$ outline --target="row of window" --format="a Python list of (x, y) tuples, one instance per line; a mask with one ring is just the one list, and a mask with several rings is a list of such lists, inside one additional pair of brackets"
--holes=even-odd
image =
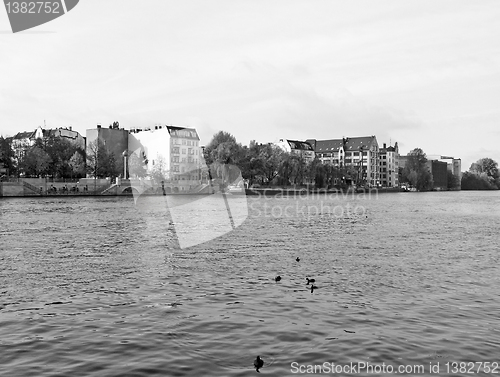
[(186, 148), (173, 147), (172, 149), (172, 153), (175, 154), (186, 154), (186, 152), (190, 155), (198, 155), (198, 149), (188, 148), (186, 151)]
[(172, 156), (171, 161), (173, 163), (194, 163), (198, 163), (198, 159), (197, 158), (189, 157), (185, 158), (187, 157)]
[(198, 146), (198, 143), (200, 142), (193, 140), (188, 140), (184, 139), (172, 138), (172, 143), (175, 145), (181, 145), (194, 146)]

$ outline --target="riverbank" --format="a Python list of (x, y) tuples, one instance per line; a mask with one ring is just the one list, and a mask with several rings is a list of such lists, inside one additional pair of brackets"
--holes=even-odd
[[(133, 196), (133, 189), (130, 185), (121, 187), (116, 185), (97, 187), (97, 191), (92, 188), (86, 189), (44, 190), (44, 188), (35, 186), (26, 182), (0, 182), (0, 197), (74, 197), (85, 196)], [(342, 189), (338, 188), (322, 189), (279, 187), (267, 187), (265, 188), (248, 188), (244, 190), (227, 192), (226, 194), (231, 196), (238, 195), (271, 197), (282, 196), (324, 195), (369, 194), (379, 194), (390, 193), (411, 192), (402, 188), (360, 188), (350, 187)], [(179, 193), (167, 192), (164, 193), (160, 190), (153, 191), (149, 190), (139, 194), (142, 196), (179, 195), (212, 195), (217, 192), (211, 189), (200, 192), (177, 192)]]

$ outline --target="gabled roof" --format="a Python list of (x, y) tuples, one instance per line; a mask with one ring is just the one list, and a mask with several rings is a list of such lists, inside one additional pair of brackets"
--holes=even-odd
[(366, 137), (351, 137), (339, 139), (317, 140), (314, 142), (315, 146), (315, 152), (320, 153), (326, 153), (334, 151), (339, 151), (342, 146), (345, 151), (359, 151), (360, 147), (363, 147), (363, 149), (369, 149), (376, 141), (376, 136), (368, 136)]
[(24, 139), (28, 138), (28, 139), (32, 137), (34, 133), (34, 131), (27, 131), (23, 132), (20, 132), (13, 136), (13, 139)]
[(200, 140), (196, 130), (195, 128), (191, 128), (175, 126), (166, 126), (171, 136), (177, 136), (185, 138), (189, 138), (193, 139)]
[(364, 149), (369, 149), (373, 144), (376, 140), (376, 136), (368, 136), (366, 137), (352, 137), (347, 138), (346, 142), (344, 147), (345, 151), (358, 151), (361, 147)]
[(343, 140), (341, 139), (332, 139), (328, 140), (317, 140), (316, 143), (315, 150), (318, 154), (318, 152), (325, 153), (334, 151), (338, 151), (343, 145)]

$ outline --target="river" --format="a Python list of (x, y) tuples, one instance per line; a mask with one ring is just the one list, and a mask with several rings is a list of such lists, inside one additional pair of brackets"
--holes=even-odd
[[(233, 218), (228, 230), (227, 220), (215, 215), (222, 198), (214, 196), (199, 198), (153, 196), (139, 198), (136, 204), (131, 197), (0, 198), (0, 376), (255, 376), (253, 362), (258, 354), (264, 360), (261, 375), (286, 376), (314, 374), (365, 375), (459, 375), (499, 373), (500, 325), (500, 276), (498, 268), (500, 259), (500, 192), (462, 192), (398, 193), (338, 196), (316, 195), (297, 197), (229, 197), (225, 204)], [(316, 290), (307, 285), (306, 277), (315, 279)], [(232, 203), (246, 204), (239, 213)]]

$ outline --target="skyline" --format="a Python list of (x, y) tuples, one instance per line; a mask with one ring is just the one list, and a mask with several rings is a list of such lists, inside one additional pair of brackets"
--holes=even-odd
[(500, 162), (500, 130), (496, 127), (500, 122), (500, 49), (495, 42), (500, 32), (500, 5), (493, 1), (474, 3), (463, 1), (410, 1), (344, 2), (330, 1), (238, 1), (192, 2), (153, 1), (143, 4), (120, 0), (101, 2), (86, 0), (62, 17), (33, 29), (11, 34), (6, 11), (0, 11), (0, 47), (4, 59), (0, 59), (0, 135), (11, 136), (46, 124), (47, 128), (71, 127), (85, 136), (85, 130), (117, 121), (126, 129), (153, 126), (158, 123), (196, 128), (204, 145), (219, 130), (230, 132), (241, 143), (247, 145), (252, 140), (263, 143), (283, 138), (298, 140), (339, 138), (375, 135), (380, 145), (398, 142), (402, 156), (418, 146), (428, 155), (450, 155), (462, 159), (462, 171), (468, 170), (470, 164), (486, 156)]

